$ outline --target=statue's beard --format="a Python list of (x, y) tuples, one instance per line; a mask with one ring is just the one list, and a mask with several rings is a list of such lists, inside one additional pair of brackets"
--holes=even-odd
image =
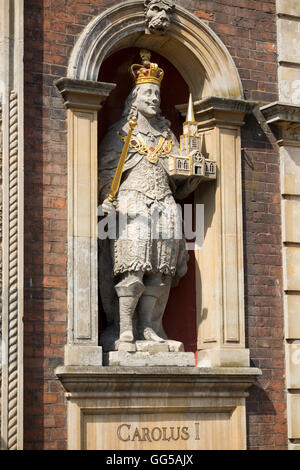
[(170, 25), (170, 21), (164, 17), (162, 17), (156, 16), (156, 17), (150, 20), (148, 24), (148, 29), (152, 32), (162, 32), (166, 31), (169, 27)]

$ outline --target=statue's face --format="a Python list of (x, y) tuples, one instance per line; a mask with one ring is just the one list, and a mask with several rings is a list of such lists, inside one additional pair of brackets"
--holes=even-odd
[(135, 101), (135, 104), (138, 112), (142, 114), (148, 118), (154, 117), (158, 113), (160, 104), (160, 89), (158, 85), (149, 83), (145, 83), (140, 85), (137, 93), (137, 97)]

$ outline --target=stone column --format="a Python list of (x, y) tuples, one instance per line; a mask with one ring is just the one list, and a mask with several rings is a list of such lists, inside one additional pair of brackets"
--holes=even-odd
[(199, 124), (198, 128), (202, 138), (202, 151), (204, 156), (217, 162), (217, 177), (215, 181), (201, 185), (195, 195), (195, 204), (204, 204), (204, 243), (195, 253), (196, 259), (196, 275), (198, 342), (198, 366), (218, 367), (227, 366), (249, 366), (249, 350), (245, 348), (243, 242), (241, 153), (240, 128), (244, 123), (243, 119), (246, 113), (252, 111), (253, 103), (233, 99), (210, 98), (195, 103), (195, 119)]
[(300, 450), (300, 424), (299, 420), (300, 402), (300, 321), (299, 309), (300, 303), (300, 105), (291, 105), (280, 103), (274, 103), (260, 108), (268, 123), (273, 129), (277, 137), (277, 141), (280, 147), (281, 194), (282, 228), (283, 266), (284, 307), (285, 323), (286, 373), (287, 397), (287, 410), (289, 446), (290, 450)]
[(23, 118), (24, 110), (23, 92), (24, 86), (23, 61), (23, 31), (24, 27), (23, 0), (0, 0), (0, 91), (2, 106), (2, 198), (2, 328), (2, 342), (1, 346), (2, 360), (1, 409), (1, 449), (18, 450), (23, 449), (23, 270), (23, 243), (24, 233), (23, 224), (24, 202), (23, 190), (24, 132)]
[(67, 108), (68, 130), (68, 343), (65, 349), (65, 365), (102, 365), (102, 349), (98, 344), (98, 274), (97, 251), (97, 210), (98, 204), (97, 177), (97, 155), (98, 151), (97, 134), (98, 119), (97, 114), (103, 101), (115, 86), (111, 84), (62, 78), (55, 82), (64, 99)]

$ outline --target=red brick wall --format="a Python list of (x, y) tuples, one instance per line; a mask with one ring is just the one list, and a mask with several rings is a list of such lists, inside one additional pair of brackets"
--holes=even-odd
[[(66, 445), (66, 408), (62, 388), (54, 374), (54, 368), (63, 362), (63, 349), (66, 339), (67, 306), (66, 293), (66, 270), (67, 216), (66, 207), (67, 179), (66, 115), (62, 100), (52, 84), (55, 79), (66, 75), (67, 64), (73, 46), (82, 29), (97, 15), (118, 2), (105, 0), (25, 0), (25, 288), (25, 449), (63, 449)], [(284, 394), (283, 315), (280, 293), (282, 272), (281, 263), (280, 203), (278, 150), (271, 143), (254, 117), (249, 117), (243, 131), (243, 162), (246, 318), (247, 345), (251, 350), (252, 364), (263, 369), (263, 375), (257, 386), (252, 389), (247, 405), (248, 445), (249, 449), (286, 448), (285, 398)], [(219, 36), (230, 51), (239, 71), (247, 99), (268, 102), (277, 100), (275, 1), (239, 0), (200, 1), (180, 0), (176, 2), (203, 18)]]

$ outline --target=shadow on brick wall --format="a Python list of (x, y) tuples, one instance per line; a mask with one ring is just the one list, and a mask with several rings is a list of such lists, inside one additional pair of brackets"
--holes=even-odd
[(250, 354), (252, 365), (262, 370), (262, 376), (250, 390), (250, 394), (247, 400), (247, 424), (248, 448), (285, 448), (284, 440), (286, 435), (285, 400), (283, 327), (282, 276), (281, 236), (279, 151), (275, 139), (260, 113), (258, 106), (253, 115), (249, 116), (242, 131), (242, 178), (243, 198), (245, 306), (246, 347), (250, 348)]

